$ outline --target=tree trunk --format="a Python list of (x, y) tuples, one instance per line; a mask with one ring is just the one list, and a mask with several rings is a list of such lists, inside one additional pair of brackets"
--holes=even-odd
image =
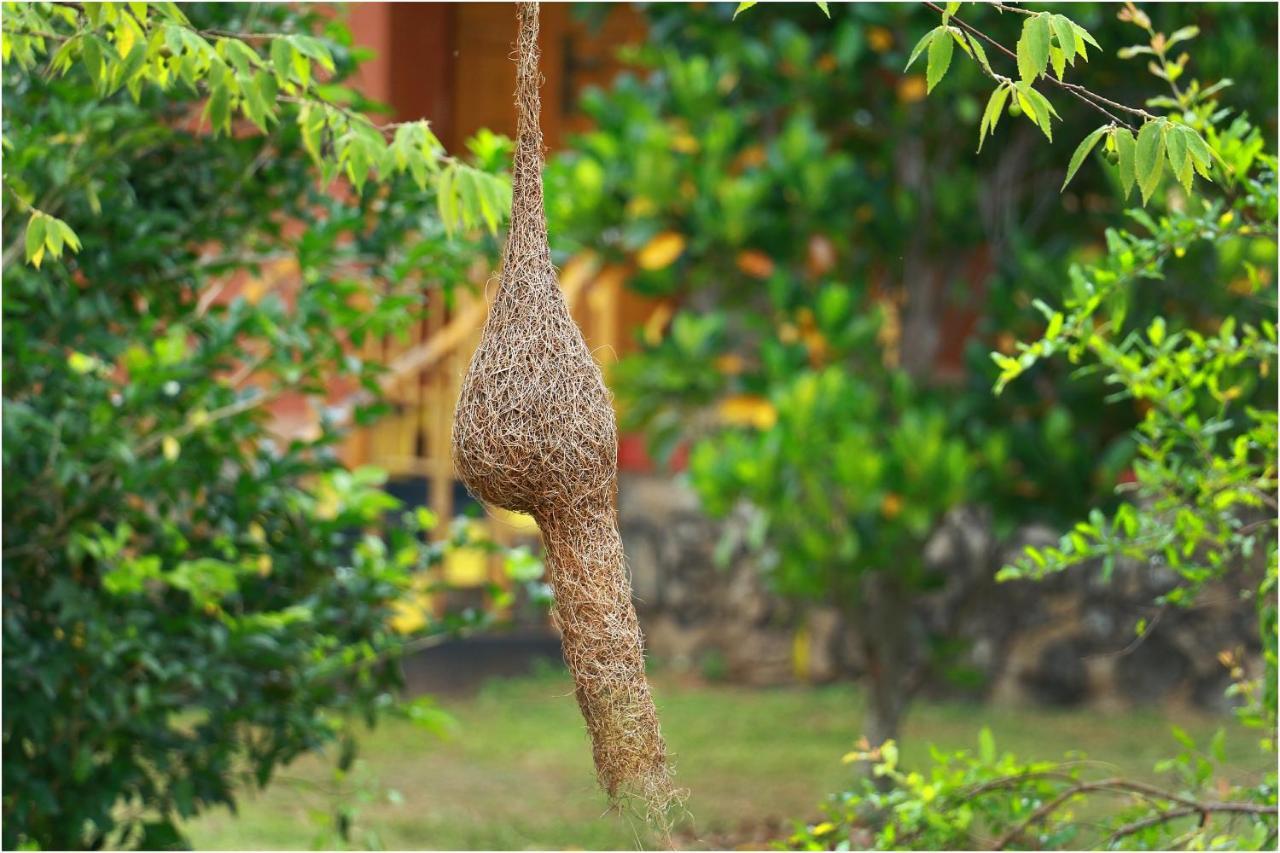
[[(913, 647), (911, 599), (901, 581), (888, 571), (875, 571), (864, 576), (861, 586), (860, 606), (848, 616), (862, 647), (866, 668), (867, 700), (861, 732), (873, 750), (891, 739), (899, 739), (900, 725), (916, 686), (918, 671), (916, 651)], [(870, 777), (873, 762), (862, 762), (859, 769)]]

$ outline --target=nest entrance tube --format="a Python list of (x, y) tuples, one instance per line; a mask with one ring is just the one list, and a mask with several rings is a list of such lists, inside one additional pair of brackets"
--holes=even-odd
[(518, 136), (514, 159), (512, 211), (499, 285), (477, 349), (464, 378), (454, 418), (452, 452), (455, 466), (468, 489), (485, 503), (532, 515), (541, 530), (555, 602), (553, 615), (590, 737), (599, 781), (615, 803), (635, 797), (645, 806), (649, 817), (663, 824), (680, 797), (673, 785), (656, 712), (645, 675), (643, 642), (632, 600), (617, 523), (617, 431), (609, 390), (566, 304), (550, 257), (541, 180), (543, 145), (539, 124), (538, 3), (518, 4), (517, 89)]

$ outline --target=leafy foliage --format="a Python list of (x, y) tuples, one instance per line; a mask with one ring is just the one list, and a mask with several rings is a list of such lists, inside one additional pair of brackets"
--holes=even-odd
[[(1146, 235), (1113, 229), (1107, 233), (1107, 253), (1098, 263), (1070, 268), (1070, 290), (1060, 311), (1040, 303), (1047, 322), (1041, 339), (1017, 345), (1017, 356), (995, 353), (998, 392), (1038, 362), (1060, 354), (1100, 374), (1118, 398), (1139, 402), (1144, 413), (1136, 431), (1133, 496), (1110, 516), (1096, 509), (1050, 549), (1029, 549), (1024, 560), (1000, 573), (1002, 578), (1031, 577), (1097, 562), (1105, 579), (1119, 558), (1148, 561), (1175, 571), (1183, 583), (1162, 598), (1168, 605), (1190, 605), (1205, 583), (1244, 569), (1246, 590), (1259, 603), (1263, 638), (1274, 637), (1272, 589), (1276, 572), (1277, 404), (1274, 380), (1277, 351), (1275, 320), (1276, 158), (1240, 140), (1256, 138), (1256, 129), (1241, 115), (1232, 120), (1197, 83), (1183, 91), (1173, 84), (1166, 66), (1152, 71), (1169, 82), (1182, 116), (1193, 116), (1217, 146), (1235, 152), (1230, 182), (1237, 191), (1226, 199), (1188, 195), (1157, 218), (1139, 209), (1129, 214)], [(1209, 256), (1230, 297), (1226, 315), (1189, 322), (1186, 317), (1157, 314), (1136, 324), (1131, 309), (1138, 290), (1165, 279), (1170, 269), (1198, 254)], [(1166, 156), (1189, 171), (1191, 162), (1227, 162), (1210, 148), (1200, 159), (1190, 151), (1204, 142), (1193, 129), (1158, 119), (1145, 124), (1134, 146), (1136, 182), (1152, 181)], [(1130, 5), (1121, 15), (1152, 33), (1152, 45), (1166, 44), (1172, 39), (1154, 31), (1147, 16)], [(1269, 654), (1265, 683), (1276, 682), (1274, 655)], [(1251, 691), (1257, 696), (1275, 696), (1273, 688)], [(1262, 713), (1274, 722), (1274, 709)]]
[[(1135, 137), (1128, 129), (1105, 125), (1086, 137), (1070, 160), (1068, 182), (1101, 139), (1119, 173), (1117, 188), (1126, 198), (1136, 182), (1144, 203), (1157, 201), (1166, 162), (1182, 187), (1166, 191), (1164, 213), (1128, 212), (1143, 232), (1108, 229), (1105, 255), (1094, 263), (1072, 265), (1062, 310), (1037, 302), (1046, 324), (1039, 339), (991, 356), (1001, 372), (995, 388), (1001, 391), (1043, 360), (1062, 354), (1115, 389), (1113, 400), (1136, 400), (1144, 414), (1135, 434), (1138, 455), (1127, 498), (1110, 516), (1096, 508), (1053, 548), (1029, 548), (1021, 561), (1001, 571), (1001, 579), (1036, 578), (1071, 568), (1097, 568), (1105, 582), (1120, 558), (1175, 572), (1181, 583), (1162, 598), (1164, 606), (1191, 605), (1206, 582), (1229, 579), (1256, 601), (1266, 668), (1252, 680), (1232, 654), (1224, 653), (1245, 722), (1265, 730), (1259, 746), (1274, 759), (1276, 659), (1276, 459), (1275, 332), (1276, 159), (1251, 142), (1257, 130), (1243, 117), (1218, 108), (1213, 95), (1224, 87), (1175, 84), (1187, 60), (1168, 61), (1168, 45), (1194, 37), (1196, 28), (1182, 28), (1171, 37), (1155, 31), (1148, 16), (1129, 4), (1119, 17), (1147, 30), (1151, 44), (1125, 53), (1158, 55), (1150, 70), (1170, 85), (1172, 96), (1147, 102), (1177, 109), (1169, 118), (1149, 116)], [(1156, 773), (1176, 772), (1180, 787), (1172, 792), (1122, 778), (1091, 779), (1078, 762), (1025, 765), (1008, 756), (997, 760), (989, 733), (983, 734), (980, 756), (935, 754), (927, 774), (898, 771), (893, 744), (875, 751), (876, 772), (894, 783), (886, 789), (866, 785), (835, 797), (829, 821), (796, 834), (791, 843), (809, 849), (871, 845), (880, 849), (1027, 846), (1036, 848), (1271, 849), (1276, 839), (1276, 778), (1273, 772), (1254, 788), (1213, 783), (1213, 765), (1184, 733), (1174, 731), (1186, 751), (1155, 766)], [(1197, 279), (1229, 294), (1224, 317), (1183, 310), (1167, 291), (1155, 315), (1134, 311), (1147, 288), (1176, 281), (1175, 268), (1198, 261), (1212, 272)], [(1028, 12), (1017, 54), (1026, 78), (1043, 72), (1044, 33), (1031, 30), (1045, 14)], [(1120, 793), (1129, 803), (1083, 825), (1071, 808), (1083, 797)], [(1214, 163), (1232, 195), (1208, 198), (1192, 194), (1191, 171), (1206, 177)]]
[(875, 776), (892, 783), (878, 787), (869, 780), (829, 799), (823, 821), (800, 825), (785, 846), (797, 850), (1096, 849), (1271, 849), (1276, 835), (1275, 792), (1271, 784), (1248, 787), (1235, 786), (1219, 775), (1218, 764), (1223, 760), (1221, 731), (1204, 752), (1181, 730), (1174, 733), (1185, 749), (1156, 767), (1176, 780), (1167, 788), (1112, 776), (1081, 753), (1060, 762), (1022, 760), (1010, 753), (999, 753), (991, 730), (981, 730), (978, 749), (943, 753), (933, 750), (928, 772), (909, 771), (899, 766), (897, 745), (892, 740), (877, 748), (857, 750), (845, 756), (845, 761), (873, 760)]
[[(95, 95), (106, 99), (124, 88), (136, 104), (148, 88), (167, 93), (204, 96), (199, 118), (216, 134), (233, 134), (236, 113), (264, 134), (284, 119), (296, 123), (304, 146), (327, 184), (342, 173), (359, 191), (370, 177), (411, 176), (420, 190), (435, 181), (441, 218), (449, 229), (475, 227), (481, 220), (493, 231), (510, 206), (510, 188), (508, 180), (447, 155), (425, 120), (378, 127), (363, 113), (348, 108), (354, 93), (327, 81), (337, 69), (330, 45), (310, 33), (244, 34), (194, 27), (176, 3), (105, 3), (79, 6), (49, 3), (12, 4), (6, 8), (1, 56), (27, 73), (43, 67), (56, 78), (77, 71), (86, 76)], [(38, 267), (43, 245), (51, 256), (59, 258), (64, 244), (73, 250), (79, 246), (67, 224), (34, 207), (43, 189), (20, 182), (10, 186), (20, 205), (32, 212), (27, 232), (27, 259)]]
[(879, 388), (833, 365), (820, 371), (798, 371), (790, 384), (778, 388), (772, 401), (772, 425), (733, 429), (698, 443), (691, 451), (689, 473), (707, 511), (724, 516), (744, 499), (757, 511), (748, 536), (754, 549), (766, 549), (770, 575), (783, 593), (816, 600), (857, 601), (861, 573), (892, 570), (921, 584), (923, 567), (915, 558), (940, 513), (960, 499), (973, 465), (965, 445), (947, 434), (945, 414), (924, 401), (903, 375), (889, 388)]
[[(991, 396), (991, 347), (1016, 358), (1015, 336), (1042, 332), (1042, 321), (1025, 310), (1034, 298), (1061, 296), (1060, 260), (1099, 237), (1098, 210), (1118, 209), (1112, 168), (1079, 175), (1058, 202), (1063, 157), (1028, 138), (1046, 128), (1012, 124), (1022, 170), (1008, 173), (986, 148), (982, 157), (955, 145), (956, 127), (971, 127), (986, 139), (1005, 113), (1053, 118), (1055, 136), (1093, 132), (1092, 112), (1035, 106), (1053, 86), (1048, 76), (1000, 81), (989, 109), (970, 93), (1005, 56), (957, 20), (951, 3), (940, 26), (919, 38), (909, 10), (888, 6), (833, 6), (831, 23), (804, 6), (757, 5), (731, 26), (729, 8), (651, 7), (649, 43), (626, 56), (649, 76), (621, 75), (606, 94), (588, 92), (581, 103), (595, 125), (547, 168), (548, 209), (563, 248), (589, 252), (628, 275), (631, 288), (662, 303), (640, 336), (639, 350), (613, 372), (625, 426), (645, 429), (655, 455), (664, 460), (688, 445), (691, 481), (709, 505), (724, 513), (740, 497), (755, 504), (745, 536), (781, 589), (800, 598), (848, 602), (853, 588), (887, 568), (919, 581), (915, 542), (949, 505), (965, 500), (993, 504), (1002, 531), (1030, 518), (1063, 523), (1091, 503), (1115, 506), (1114, 486), (1133, 458), (1136, 410), (1101, 405), (1107, 390), (1098, 376), (1067, 382), (1068, 367), (1044, 362), (999, 398)], [(781, 409), (803, 387), (826, 382), (879, 399), (866, 405), (815, 404), (816, 436), (864, 448), (871, 487), (862, 490)], [(910, 460), (881, 428), (923, 422), (964, 460), (938, 493), (903, 492), (896, 481)], [(940, 378), (915, 312), (934, 299), (976, 315), (971, 346), (949, 382)], [(1067, 66), (1124, 76), (1123, 64), (1100, 52), (1072, 25)], [(1190, 291), (1198, 270), (1166, 292), (1204, 312), (1220, 310), (1220, 298)], [(990, 273), (969, 272), (987, 249), (1001, 249)], [(1092, 11), (1088, 38), (1120, 28)], [(1049, 17), (1050, 48), (1067, 41), (1063, 22)], [(1131, 306), (1134, 320), (1153, 317), (1155, 297)], [(806, 518), (792, 495), (822, 493)]]
[[(5, 8), (4, 429), (4, 845), (54, 848), (178, 846), (182, 820), (211, 807), (234, 806), (239, 789), (267, 784), (279, 767), (305, 752), (331, 747), (349, 765), (352, 722), (399, 710), (431, 727), (437, 719), (425, 705), (397, 706), (398, 657), (428, 636), (484, 617), (432, 619), (406, 635), (392, 622), (407, 599), (440, 584), (437, 568), (452, 540), (426, 542), (430, 514), (400, 512), (375, 470), (346, 471), (336, 449), (349, 423), (367, 423), (382, 410), (379, 366), (357, 357), (364, 345), (403, 332), (417, 318), (423, 287), (464, 285), (474, 258), (493, 247), (484, 232), (449, 237), (437, 203), (446, 174), (486, 176), (454, 198), (501, 184), (502, 140), (482, 135), (466, 165), (442, 154), (424, 124), (398, 128), (387, 145), (359, 113), (369, 106), (340, 85), (356, 64), (346, 28), (296, 7), (201, 6), (199, 26), (173, 5), (14, 4)], [(322, 414), (315, 431), (281, 435), (267, 411), (287, 401)], [(445, 210), (473, 209), (473, 224), (501, 212), (448, 201)], [(257, 128), (230, 121), (233, 108)], [(340, 170), (352, 183), (328, 187)]]

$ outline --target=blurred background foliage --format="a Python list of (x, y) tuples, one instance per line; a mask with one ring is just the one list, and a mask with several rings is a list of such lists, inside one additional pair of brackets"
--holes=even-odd
[[(659, 455), (669, 455), (709, 408), (732, 420), (769, 421), (769, 396), (804, 370), (840, 366), (875, 384), (903, 371), (918, 380), (922, 405), (943, 404), (952, 436), (961, 436), (978, 458), (963, 497), (993, 506), (1004, 530), (1029, 517), (1062, 524), (1083, 507), (1109, 501), (1134, 452), (1128, 433), (1140, 414), (1132, 407), (1104, 406), (1101, 381), (1068, 382), (1064, 365), (1047, 365), (999, 398), (989, 393), (996, 373), (987, 356), (1041, 330), (1030, 302), (1062, 295), (1066, 263), (1100, 256), (1103, 230), (1126, 221), (1108, 172), (1086, 169), (1059, 195), (1069, 152), (1099, 121), (1087, 107), (1066, 109), (1052, 145), (1026, 122), (1005, 122), (995, 148), (974, 153), (985, 90), (975, 64), (956, 62), (944, 90), (926, 100), (923, 68), (903, 73), (921, 13), (910, 7), (840, 4), (829, 22), (814, 5), (754, 7), (748, 23), (730, 26), (730, 4), (647, 6), (652, 38), (627, 54), (637, 70), (581, 100), (597, 129), (576, 138), (548, 169), (549, 213), (561, 252), (587, 248), (634, 264), (633, 288), (670, 299), (669, 321), (642, 331), (643, 351), (613, 374), (629, 423), (644, 424)], [(1193, 69), (1199, 80), (1231, 79), (1230, 104), (1250, 116), (1263, 135), (1275, 131), (1276, 81), (1255, 71), (1274, 59), (1271, 9), (1161, 8), (1162, 27), (1199, 24), (1203, 34)], [(1201, 283), (1244, 276), (1244, 259), (1228, 247), (1184, 264), (1158, 289), (1134, 291), (1134, 323), (1158, 310), (1204, 319), (1221, 315), (1231, 297)], [(1090, 58), (1089, 85), (1123, 103), (1143, 103), (1153, 87), (1111, 48)], [(1135, 39), (1109, 6), (1073, 5), (1071, 12), (1103, 45), (1127, 45)], [(991, 14), (988, 30), (1009, 45), (1015, 43), (1021, 16)]]
[[(1030, 122), (1007, 120), (977, 154), (978, 128), (989, 85), (976, 62), (955, 60), (945, 83), (926, 99), (925, 68), (903, 71), (920, 34), (921, 9), (888, 5), (838, 5), (829, 18), (815, 5), (761, 5), (734, 23), (730, 5), (649, 6), (650, 39), (627, 54), (636, 71), (581, 99), (596, 128), (575, 138), (547, 170), (549, 217), (561, 252), (592, 251), (631, 267), (630, 286), (663, 304), (637, 336), (641, 348), (612, 371), (625, 425), (644, 428), (659, 460), (687, 450), (689, 480), (713, 515), (750, 507), (747, 537), (776, 591), (843, 609), (864, 656), (871, 695), (863, 729), (873, 746), (897, 735), (903, 711), (932, 664), (922, 642), (914, 598), (941, 581), (921, 571), (920, 548), (946, 512), (964, 503), (990, 507), (999, 533), (1033, 521), (1066, 528), (1092, 508), (1112, 511), (1135, 476), (1136, 428), (1152, 404), (1139, 394), (1117, 400), (1102, 370), (1040, 360), (998, 396), (991, 353), (1014, 356), (1019, 341), (1040, 339), (1048, 316), (1033, 306), (1061, 305), (1080, 284), (1066, 269), (1124, 251), (1108, 231), (1130, 224), (1114, 169), (1085, 168), (1060, 192), (1071, 151), (1101, 121), (1094, 110), (1062, 98), (1052, 144)], [(1232, 81), (1219, 95), (1242, 122), (1215, 115), (1213, 143), (1245, 173), (1275, 125), (1275, 79), (1256, 70), (1274, 67), (1274, 9), (1160, 8), (1161, 30), (1195, 25), (1201, 34), (1188, 77)], [(1275, 268), (1275, 241), (1224, 237), (1184, 248), (1157, 287), (1116, 287), (1106, 309), (1127, 328), (1145, 329), (1158, 315), (1172, 328), (1215, 329), (1226, 315), (1254, 323), (1275, 311), (1267, 300), (1240, 299)], [(1108, 5), (1073, 5), (1069, 13), (1107, 49), (1093, 52), (1083, 74), (1091, 89), (1123, 104), (1146, 105), (1166, 87), (1143, 72), (1128, 47), (1143, 35)], [(1024, 15), (988, 9), (982, 28), (1005, 45), (1017, 43)], [(1189, 197), (1173, 186), (1161, 201), (1180, 211)], [(1274, 408), (1274, 396), (1259, 392), (1254, 404)]]
[[(489, 231), (449, 238), (431, 184), (390, 168), (356, 189), (319, 178), (337, 171), (335, 151), (310, 152), (297, 112), (310, 96), (332, 99), (358, 111), (378, 108), (341, 84), (361, 58), (343, 22), (305, 7), (277, 4), (201, 4), (181, 12), (125, 3), (82, 10), (46, 4), (5, 11), (4, 122), (4, 716), (4, 847), (182, 847), (181, 822), (268, 783), (279, 768), (303, 753), (331, 749), (340, 775), (352, 767), (355, 726), (395, 712), (435, 730), (443, 720), (428, 698), (401, 704), (400, 655), (444, 632), (486, 620), (480, 611), (406, 619), (405, 607), (441, 581), (437, 566), (464, 535), (426, 536), (438, 521), (425, 511), (401, 513), (376, 469), (347, 470), (335, 450), (350, 423), (367, 424), (382, 411), (379, 363), (356, 356), (366, 343), (408, 331), (426, 288), (451, 289), (470, 280), (470, 263), (497, 245)], [(225, 110), (232, 65), (262, 91), (277, 92), (269, 77), (229, 58), (226, 34), (243, 34), (266, 58), (273, 42), (302, 44), (333, 68), (321, 95), (309, 89), (246, 105), (261, 120), (217, 136), (201, 119), (208, 85)], [(182, 59), (166, 46), (174, 34), (200, 44), (211, 79), (160, 89)], [(289, 397), (323, 412), (317, 429), (293, 434), (273, 423), (272, 406)], [(479, 139), (467, 168), (499, 177), (506, 164), (500, 139)], [(349, 828), (351, 803), (340, 803), (331, 824), (339, 841)], [(63, 73), (43, 73), (42, 50), (67, 59)], [(311, 59), (295, 54), (289, 68), (312, 79)]]

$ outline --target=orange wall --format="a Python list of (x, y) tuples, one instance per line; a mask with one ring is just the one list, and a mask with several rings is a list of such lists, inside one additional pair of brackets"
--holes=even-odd
[[(430, 119), (437, 134), (450, 150), (457, 150), (469, 135), (482, 128), (511, 135), (515, 126), (512, 96), (516, 76), (511, 58), (516, 33), (514, 3), (359, 3), (349, 6), (349, 22), (357, 45), (371, 49), (376, 55), (361, 68), (355, 83), (366, 95), (393, 106), (395, 120)], [(569, 4), (545, 4), (542, 8), (540, 42), (544, 77), (542, 126), (548, 146), (553, 149), (564, 143), (566, 132), (585, 128), (585, 122), (575, 109), (576, 95), (586, 84), (606, 85), (621, 66), (614, 57), (619, 45), (644, 38), (643, 21), (629, 4), (615, 6), (596, 33), (573, 18)]]

